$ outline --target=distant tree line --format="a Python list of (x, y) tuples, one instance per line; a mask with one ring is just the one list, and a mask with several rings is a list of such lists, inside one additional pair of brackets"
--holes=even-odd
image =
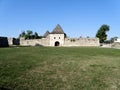
[(33, 31), (31, 30), (27, 30), (26, 32), (24, 31), (20, 34), (18, 38), (21, 39), (19, 38), (24, 37), (26, 39), (40, 39), (44, 36), (39, 36), (37, 32), (33, 33)]

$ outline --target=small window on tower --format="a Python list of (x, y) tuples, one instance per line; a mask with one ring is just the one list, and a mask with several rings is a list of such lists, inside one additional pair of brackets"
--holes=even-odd
[(56, 37), (53, 38), (56, 39)]
[(60, 37), (59, 38), (60, 40)]

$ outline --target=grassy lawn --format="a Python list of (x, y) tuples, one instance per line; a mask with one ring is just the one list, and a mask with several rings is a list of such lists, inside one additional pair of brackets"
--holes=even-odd
[(20, 47), (18, 48), (0, 48), (0, 90), (52, 90), (120, 90), (120, 50), (116, 49), (105, 48), (85, 47)]

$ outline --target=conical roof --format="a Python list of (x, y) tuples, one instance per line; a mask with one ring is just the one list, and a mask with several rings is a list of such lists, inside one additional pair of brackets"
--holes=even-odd
[(45, 31), (47, 32), (42, 36), (46, 38), (50, 33), (49, 31)]
[(64, 32), (60, 25), (58, 24), (53, 30), (51, 33), (52, 34), (64, 34)]

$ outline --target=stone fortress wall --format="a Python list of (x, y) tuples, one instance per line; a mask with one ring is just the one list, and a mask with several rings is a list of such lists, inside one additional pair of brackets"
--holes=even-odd
[(51, 33), (48, 31), (44, 34), (44, 38), (40, 39), (28, 40), (23, 39), (25, 38), (20, 39), (20, 45), (25, 46), (35, 46), (39, 45), (44, 46), (100, 46), (99, 41), (99, 39), (97, 38), (66, 38), (66, 35), (60, 25), (58, 24), (53, 30)]
[(0, 47), (7, 46), (15, 45), (28, 46), (100, 46), (99, 39), (97, 38), (67, 38), (66, 35), (59, 24), (53, 29), (54, 30), (50, 33), (48, 30), (43, 37), (45, 38), (39, 39), (26, 39), (26, 41), (24, 37), (20, 38), (20, 42), (19, 40), (14, 38), (0, 37)]
[(24, 38), (22, 38), (20, 39), (20, 43), (19, 41), (12, 38), (2, 37), (0, 37), (0, 47), (15, 45), (19, 45), (20, 44), (22, 46), (55, 46), (55, 42), (57, 41), (61, 43), (60, 44), (59, 46), (100, 46), (99, 41), (99, 39), (97, 38), (64, 38), (64, 36), (62, 35), (51, 35), (46, 38), (38, 39), (25, 40)]
[(100, 46), (99, 39), (97, 38), (65, 38), (64, 45), (65, 46)]
[(6, 47), (15, 45), (19, 45), (20, 44), (18, 39), (5, 37), (0, 37), (0, 47)]
[[(65, 38), (59, 46), (100, 46), (99, 41), (99, 39), (97, 38)], [(55, 42), (57, 41), (60, 42), (62, 41), (51, 39), (54, 41), (52, 41), (48, 38), (44, 38), (40, 39), (36, 39), (30, 40), (21, 39), (20, 41), (20, 45), (25, 46), (55, 46)]]
[(36, 45), (45, 46), (100, 46), (99, 41), (99, 39), (97, 38), (67, 38), (66, 35), (60, 25), (58, 24), (53, 30), (51, 33), (48, 31), (44, 34), (44, 38), (40, 39), (26, 40), (23, 38), (20, 39), (20, 45), (25, 46), (38, 46)]
[(22, 38), (20, 40), (20, 45), (23, 46), (49, 46), (49, 38), (36, 39), (24, 40), (26, 39)]

